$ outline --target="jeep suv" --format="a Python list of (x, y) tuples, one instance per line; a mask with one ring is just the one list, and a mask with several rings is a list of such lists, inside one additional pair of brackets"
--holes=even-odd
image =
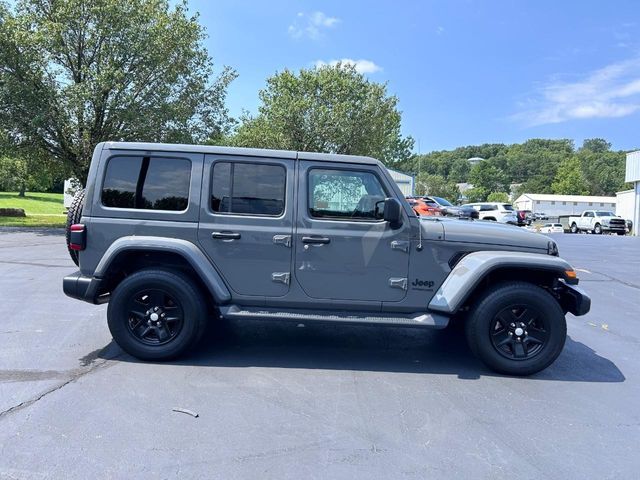
[(578, 288), (575, 270), (559, 257), (556, 243), (544, 236), (490, 222), (466, 222), (439, 216), (419, 217), (414, 213), (382, 163), (372, 158), (301, 152), (184, 145), (107, 142), (95, 147), (85, 190), (78, 193), (68, 217), (67, 245), (81, 270), (64, 278), (63, 289), (68, 296), (97, 304), (108, 302), (107, 323), (114, 339), (125, 352), (144, 360), (164, 360), (178, 356), (197, 344), (206, 326), (216, 327), (220, 319), (289, 320), (297, 323), (360, 324), (442, 329), (453, 323), (464, 327), (471, 350), (492, 369), (506, 374), (525, 375), (547, 368), (561, 352), (566, 338), (565, 314), (583, 315), (590, 310), (590, 298)]
[(487, 202), (483, 203), (476, 203), (464, 205), (464, 206), (473, 208), (479, 212), (479, 218), (482, 220), (486, 220), (516, 225), (518, 224), (518, 219), (515, 211), (512, 205), (503, 203), (494, 203)]

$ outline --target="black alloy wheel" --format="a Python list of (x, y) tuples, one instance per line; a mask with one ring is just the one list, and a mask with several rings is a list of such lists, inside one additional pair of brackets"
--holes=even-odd
[(496, 315), (490, 325), (491, 343), (499, 354), (511, 360), (524, 360), (533, 358), (543, 350), (548, 339), (548, 328), (544, 316), (532, 306), (524, 305), (514, 305), (503, 309)]
[(128, 302), (128, 320), (127, 325), (131, 333), (137, 340), (146, 345), (162, 345), (171, 341), (178, 335), (182, 328), (184, 319), (184, 314), (181, 304), (166, 290), (156, 288), (142, 290), (131, 295)]

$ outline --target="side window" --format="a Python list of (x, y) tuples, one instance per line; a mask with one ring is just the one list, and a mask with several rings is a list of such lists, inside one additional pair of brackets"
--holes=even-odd
[(108, 159), (101, 195), (103, 205), (107, 207), (172, 211), (185, 211), (188, 205), (189, 191), (191, 172), (191, 162), (187, 159), (159, 157), (141, 157), (118, 156)]
[(589, 217), (590, 218), (594, 216), (592, 212), (586, 212), (585, 217)]
[(213, 169), (212, 177), (211, 206), (212, 211), (219, 213), (270, 216), (279, 216), (284, 212), (285, 198), (286, 171), (284, 167), (277, 165), (257, 164), (233, 162), (215, 162)]
[(373, 220), (382, 219), (384, 204), (387, 193), (376, 175), (370, 172), (326, 169), (314, 169), (310, 170), (308, 177), (308, 205), (310, 215), (317, 218), (323, 218), (357, 220)]

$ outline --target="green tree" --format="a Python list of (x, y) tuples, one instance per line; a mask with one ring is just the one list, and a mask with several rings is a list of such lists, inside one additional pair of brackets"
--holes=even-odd
[(460, 192), (456, 184), (452, 182), (447, 182), (444, 177), (438, 175), (434, 175), (423, 173), (416, 178), (416, 193), (419, 195), (430, 195), (444, 198), (455, 204), (460, 196)]
[(588, 195), (590, 192), (582, 171), (580, 162), (577, 157), (571, 157), (563, 162), (559, 167), (552, 185), (553, 192), (557, 194), (576, 195)]
[(482, 161), (473, 167), (469, 175), (469, 181), (475, 187), (484, 189), (487, 193), (494, 192), (502, 192), (510, 190), (510, 184), (509, 179), (503, 171), (487, 161)]
[(473, 203), (482, 202), (486, 201), (489, 193), (485, 188), (481, 187), (475, 187), (465, 191), (464, 194), (467, 198), (467, 203)]
[(509, 196), (507, 193), (503, 192), (491, 192), (487, 197), (487, 201), (490, 202), (505, 203), (509, 203)]
[(610, 151), (612, 144), (604, 139), (600, 138), (594, 138), (592, 139), (586, 139), (583, 141), (582, 150), (588, 150), (595, 153), (602, 153)]
[(214, 78), (212, 61), (202, 43), (206, 33), (195, 16), (189, 16), (185, 1), (171, 8), (167, 0), (18, 0), (13, 9), (0, 2), (0, 130), (7, 131), (10, 143), (41, 158), (51, 158), (69, 166), (80, 179), (85, 177), (93, 148), (99, 141), (122, 140), (193, 142), (220, 136), (228, 129), (229, 121), (224, 103), (227, 86), (236, 74), (227, 67)]
[(297, 74), (286, 70), (267, 79), (267, 85), (259, 94), (262, 103), (256, 116), (243, 115), (242, 123), (230, 141), (233, 145), (242, 146), (325, 152), (344, 154), (368, 155), (379, 159), (391, 166), (396, 166), (410, 157), (414, 139), (401, 135), (401, 114), (399, 110), (397, 97), (388, 95), (386, 85), (369, 81), (351, 65), (339, 64), (312, 69), (303, 69)]

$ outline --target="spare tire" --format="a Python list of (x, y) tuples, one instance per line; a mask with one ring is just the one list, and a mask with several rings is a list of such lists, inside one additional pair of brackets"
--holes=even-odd
[(68, 210), (66, 224), (66, 232), (65, 230), (67, 248), (73, 262), (78, 266), (79, 264), (78, 251), (73, 250), (69, 247), (70, 243), (70, 229), (71, 225), (79, 223), (82, 216), (83, 204), (85, 196), (85, 189), (77, 191)]

